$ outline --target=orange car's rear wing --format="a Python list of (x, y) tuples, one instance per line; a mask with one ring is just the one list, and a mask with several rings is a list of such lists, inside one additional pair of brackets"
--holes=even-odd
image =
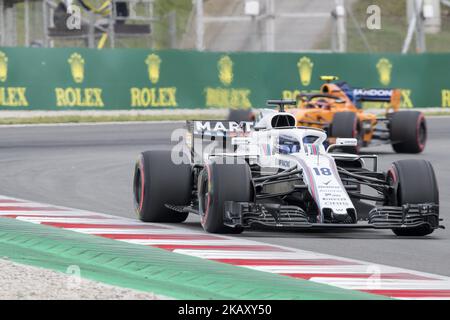
[(350, 97), (353, 101), (370, 102), (385, 102), (389, 103), (391, 108), (397, 111), (400, 107), (401, 99), (401, 91), (398, 89), (353, 89), (351, 93), (351, 97)]

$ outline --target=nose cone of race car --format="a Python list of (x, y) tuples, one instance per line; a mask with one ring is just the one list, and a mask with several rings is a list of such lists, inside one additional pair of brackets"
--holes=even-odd
[(332, 215), (332, 219), (333, 223), (351, 223), (352, 221), (352, 219), (348, 213), (340, 214), (335, 214), (333, 211)]
[(337, 223), (337, 224), (341, 223), (346, 224), (350, 224), (355, 222), (355, 218), (352, 209), (348, 210), (341, 212), (335, 212), (331, 209), (329, 208), (325, 208), (323, 209), (324, 221), (327, 223)]

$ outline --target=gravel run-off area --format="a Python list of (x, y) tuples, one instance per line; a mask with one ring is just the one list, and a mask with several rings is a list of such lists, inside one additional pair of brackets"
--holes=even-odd
[(169, 298), (151, 293), (138, 291), (119, 287), (112, 286), (78, 277), (79, 272), (75, 266), (69, 267), (67, 273), (56, 272), (56, 271), (20, 264), (4, 259), (0, 259), (0, 300), (154, 300), (169, 299)]

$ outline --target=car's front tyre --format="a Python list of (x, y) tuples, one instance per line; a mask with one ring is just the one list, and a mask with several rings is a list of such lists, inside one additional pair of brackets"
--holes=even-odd
[(243, 227), (229, 227), (224, 224), (224, 205), (226, 201), (243, 202), (250, 202), (252, 199), (253, 191), (250, 168), (247, 164), (225, 164), (214, 161), (206, 164), (199, 176), (198, 185), (198, 191), (199, 211), (201, 218), (201, 224), (205, 231), (212, 233), (228, 233), (237, 234), (243, 231)]
[[(401, 206), (407, 204), (420, 204), (431, 203), (439, 205), (439, 196), (438, 185), (432, 165), (428, 161), (416, 159), (410, 159), (408, 160), (402, 160), (394, 162), (388, 173), (388, 181), (393, 188), (394, 192), (389, 204), (395, 206)], [(440, 221), (432, 221), (433, 226), (430, 224), (423, 224), (417, 227), (411, 228), (394, 228), (393, 231), (397, 236), (425, 236), (430, 234), (434, 231), (434, 227), (438, 225)]]

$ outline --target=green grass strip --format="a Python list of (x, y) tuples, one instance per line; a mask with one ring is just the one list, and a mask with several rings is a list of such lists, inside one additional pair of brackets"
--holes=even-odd
[(43, 225), (39, 225), (8, 218), (0, 218), (0, 257), (6, 257), (16, 262), (64, 272), (73, 264), (80, 268), (82, 277), (118, 286), (159, 294), (178, 299), (248, 299), (253, 300), (298, 299), (302, 300), (321, 299), (379, 299), (383, 297), (344, 289), (294, 278), (252, 270), (171, 252), (147, 246), (131, 244), (91, 235), (83, 234)]

